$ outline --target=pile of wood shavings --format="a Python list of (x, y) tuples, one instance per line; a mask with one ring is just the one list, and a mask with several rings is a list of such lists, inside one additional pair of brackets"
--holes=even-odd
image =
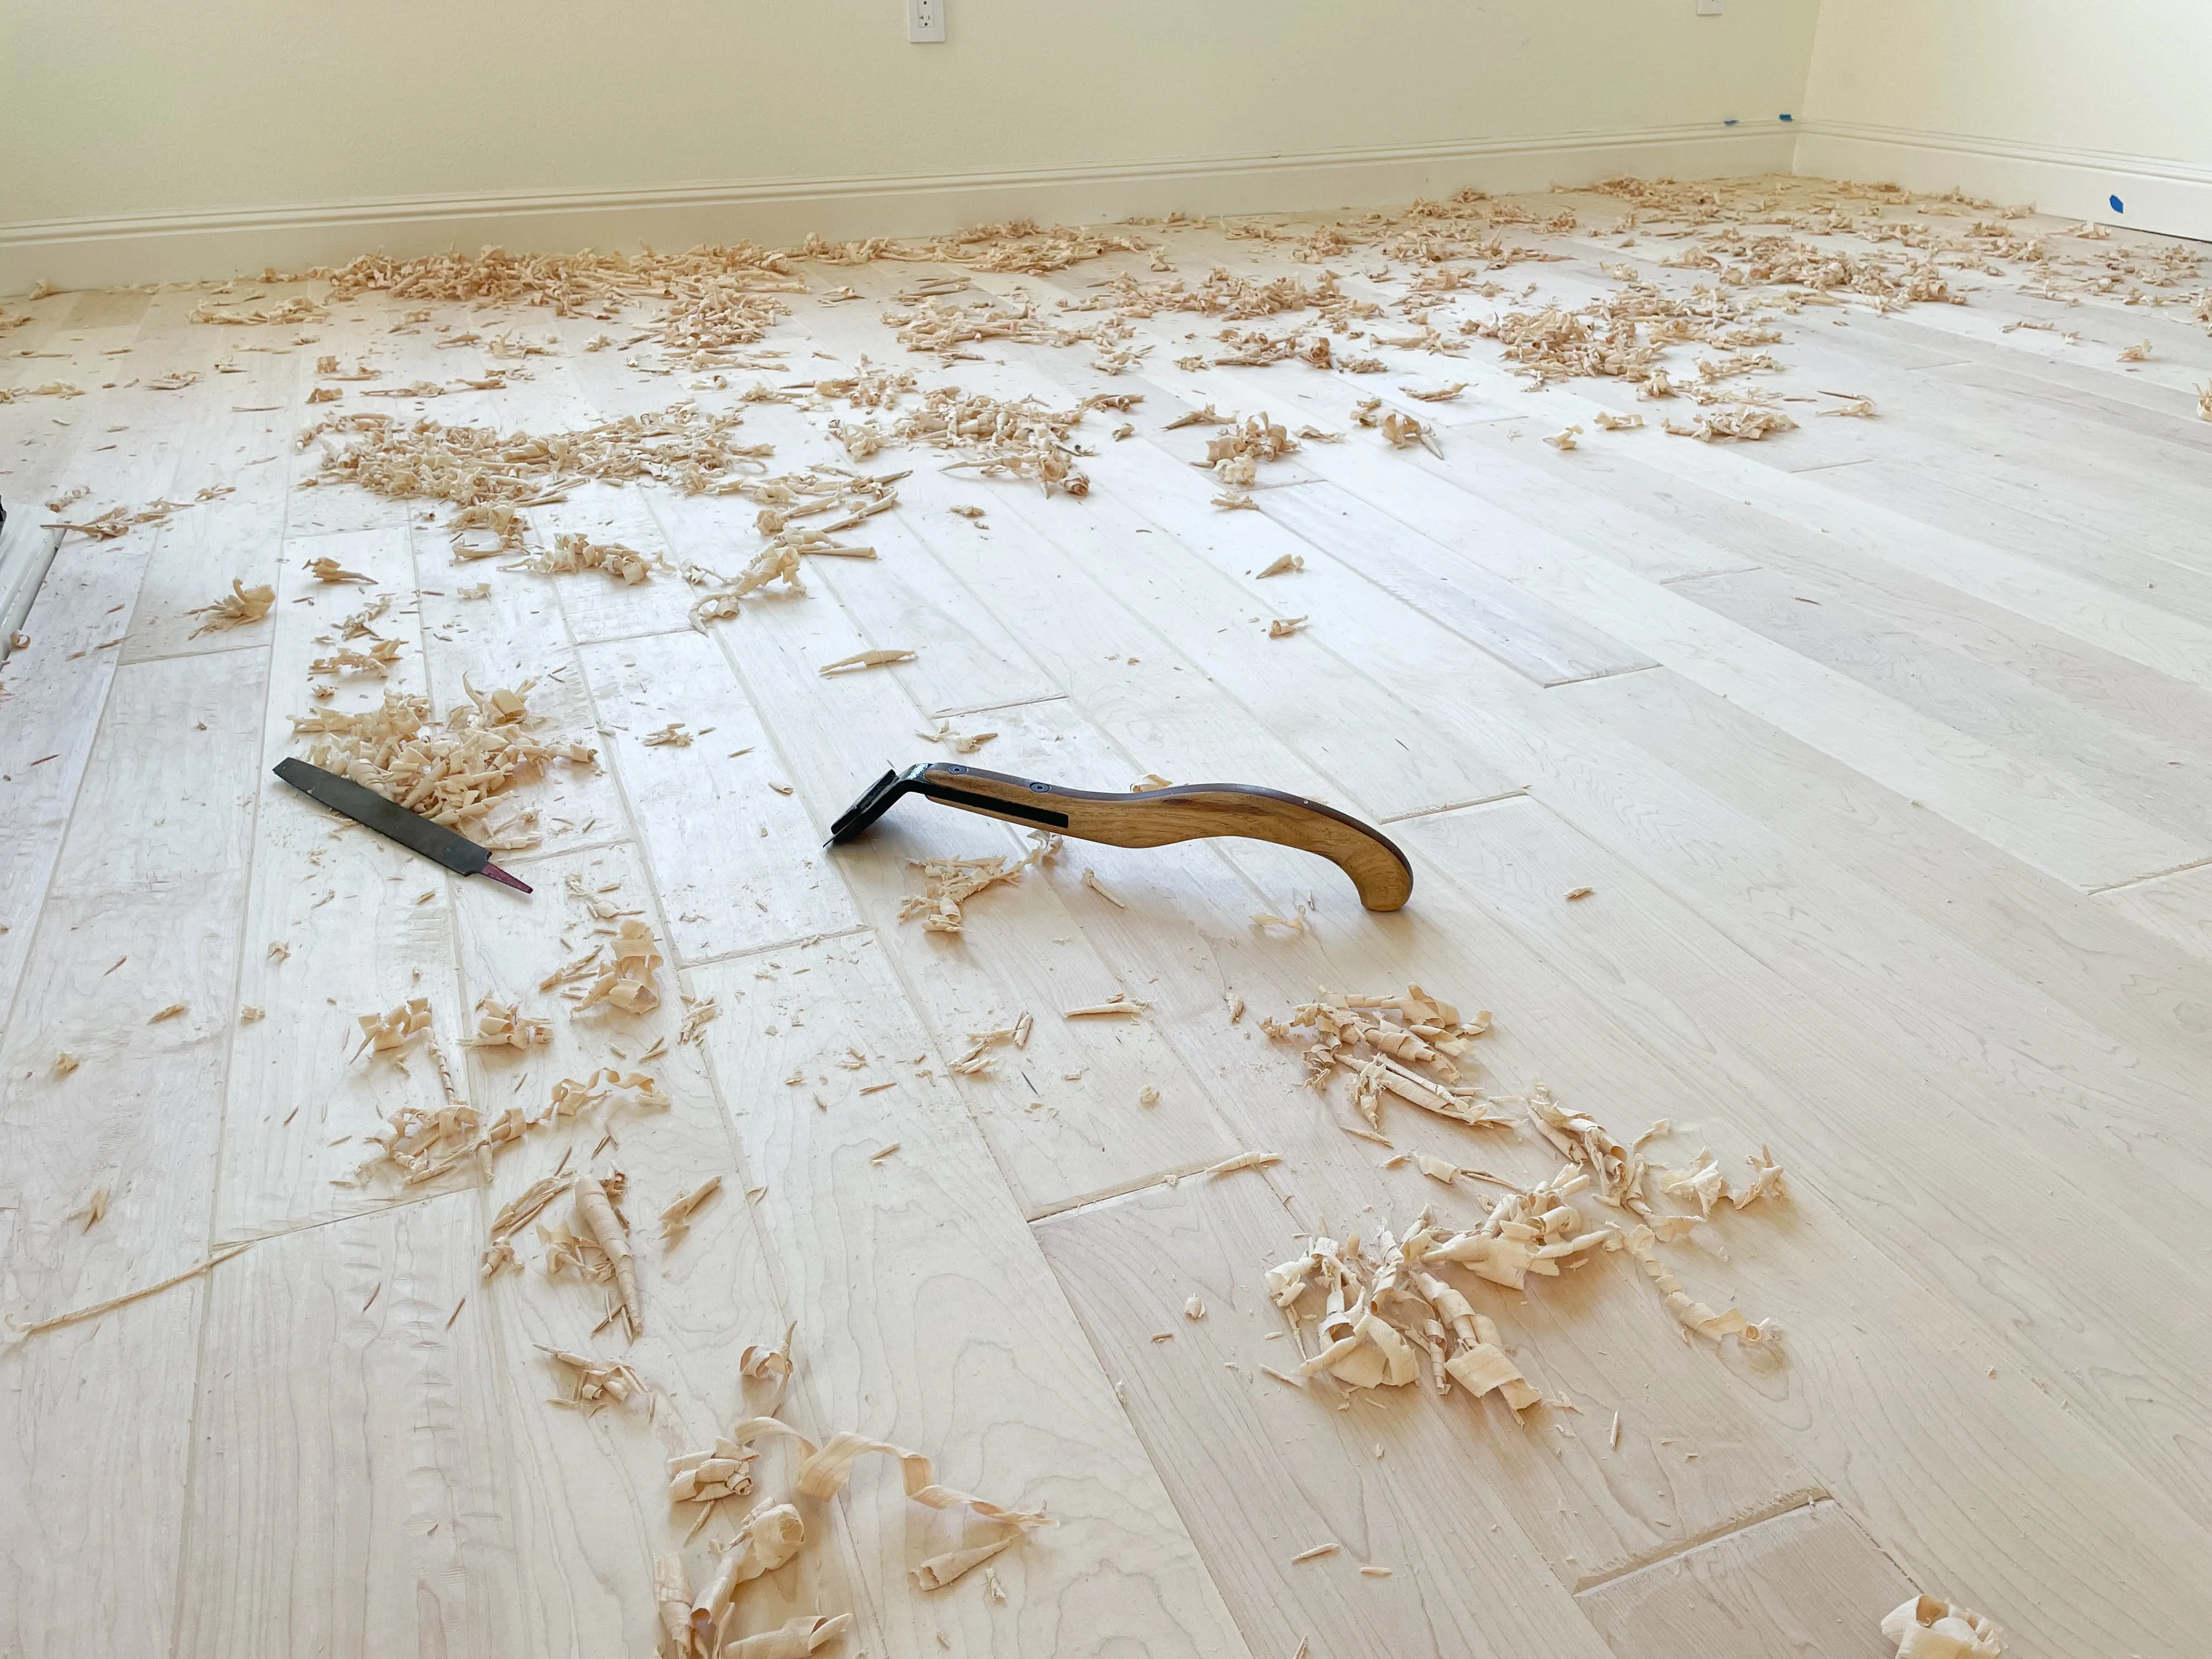
[(710, 416), (685, 403), (652, 413), (625, 416), (580, 429), (544, 435), (445, 424), (425, 419), (405, 422), (384, 415), (362, 414), (335, 417), (305, 429), (297, 440), (300, 449), (325, 440), (324, 463), (309, 484), (353, 483), (392, 499), (435, 498), (465, 507), (493, 501), (524, 507), (559, 500), (567, 489), (588, 481), (618, 484), (650, 478), (689, 495), (733, 493), (748, 470), (757, 474), (771, 447), (739, 445), (732, 436), (744, 420), (738, 410)]
[(208, 620), (194, 631), (194, 637), (210, 631), (218, 631), (262, 621), (267, 616), (275, 599), (274, 587), (264, 584), (247, 588), (240, 578), (233, 578), (231, 594), (193, 611), (191, 614), (205, 617)]
[[(1776, 1326), (1698, 1302), (1658, 1257), (1656, 1244), (1685, 1237), (1710, 1215), (1661, 1215), (1645, 1190), (1652, 1170), (1634, 1146), (1622, 1146), (1593, 1116), (1563, 1107), (1540, 1080), (1520, 1097), (1492, 1097), (1456, 1085), (1472, 1039), (1490, 1029), (1487, 1012), (1465, 1023), (1451, 1006), (1413, 986), (1398, 997), (1328, 994), (1297, 1010), (1291, 1022), (1262, 1021), (1272, 1036), (1304, 1027), (1318, 1033), (1305, 1055), (1311, 1082), (1322, 1089), (1339, 1069), (1353, 1071), (1355, 1100), (1365, 1126), (1343, 1126), (1364, 1138), (1382, 1141), (1380, 1103), (1386, 1093), (1472, 1127), (1510, 1129), (1516, 1121), (1496, 1109), (1517, 1105), (1532, 1130), (1571, 1162), (1532, 1188), (1422, 1154), (1422, 1172), (1448, 1184), (1468, 1176), (1505, 1189), (1480, 1224), (1455, 1232), (1422, 1214), (1402, 1239), (1378, 1229), (1371, 1254), (1360, 1239), (1311, 1238), (1304, 1253), (1269, 1273), (1269, 1293), (1302, 1334), (1302, 1317), (1317, 1319), (1319, 1346), (1303, 1360), (1292, 1382), (1325, 1374), (1353, 1389), (1402, 1386), (1418, 1379), (1424, 1358), (1439, 1395), (1456, 1382), (1478, 1397), (1498, 1391), (1516, 1414), (1540, 1398), (1507, 1354), (1493, 1322), (1443, 1276), (1447, 1265), (1513, 1291), (1527, 1291), (1528, 1275), (1552, 1276), (1602, 1253), (1624, 1253), (1638, 1262), (1684, 1332), (1778, 1352)], [(1764, 1149), (1753, 1159), (1753, 1182), (1735, 1204), (1787, 1195), (1782, 1171)], [(1702, 1159), (1694, 1171), (1665, 1172), (1668, 1194), (1724, 1186)], [(1577, 1199), (1613, 1214), (1586, 1218)]]
[(1075, 496), (1088, 494), (1089, 478), (1074, 463), (1087, 453), (1072, 441), (1070, 432), (1094, 407), (1126, 410), (1141, 399), (1133, 395), (1100, 394), (1085, 399), (1066, 412), (1051, 410), (1032, 398), (1011, 402), (948, 386), (926, 392), (919, 407), (903, 413), (894, 429), (897, 437), (961, 455), (946, 471), (971, 469), (988, 477), (1004, 474), (1036, 480), (1048, 496), (1056, 489)]
[(325, 709), (292, 717), (295, 736), (312, 738), (306, 757), (311, 763), (370, 787), (407, 808), (454, 828), (497, 851), (522, 850), (540, 840), (524, 821), (487, 829), (485, 821), (516, 785), (538, 778), (553, 760), (583, 768), (596, 765), (596, 750), (578, 742), (547, 742), (526, 732), (527, 681), (520, 690), (478, 693), (469, 688), (470, 703), (454, 708), (442, 728), (431, 722), (428, 698), (387, 692), (379, 707), (356, 714)]
[(1040, 836), (1029, 855), (1012, 863), (1003, 854), (982, 858), (911, 860), (910, 866), (923, 872), (926, 892), (902, 897), (899, 915), (902, 921), (921, 917), (926, 932), (955, 934), (964, 932), (963, 903), (1000, 883), (1018, 882), (1028, 867), (1047, 862), (1060, 852), (1059, 836)]

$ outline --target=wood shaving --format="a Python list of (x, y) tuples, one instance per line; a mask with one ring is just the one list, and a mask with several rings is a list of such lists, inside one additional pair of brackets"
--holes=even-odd
[(1236, 1154), (1205, 1169), (1201, 1173), (1210, 1177), (1218, 1177), (1231, 1174), (1264, 1167), (1281, 1162), (1280, 1155), (1271, 1152), (1252, 1151)]
[(1781, 411), (1741, 402), (1731, 408), (1717, 410), (1700, 415), (1688, 424), (1670, 420), (1663, 423), (1665, 430), (1675, 435), (1692, 436), (1708, 443), (1726, 441), (1759, 441), (1775, 433), (1796, 429), (1797, 423)]
[(899, 915), (902, 921), (921, 917), (925, 931), (957, 934), (963, 930), (963, 905), (977, 895), (999, 884), (1018, 881), (1026, 869), (1051, 857), (1057, 849), (1056, 838), (1040, 842), (1030, 854), (1012, 864), (1003, 854), (986, 858), (908, 860), (909, 866), (923, 872), (925, 893), (902, 896)]
[(337, 647), (329, 655), (313, 659), (307, 669), (311, 676), (335, 677), (350, 673), (364, 673), (380, 678), (387, 676), (391, 668), (397, 665), (402, 642), (396, 639), (380, 639), (365, 653), (345, 647)]
[(612, 959), (577, 1006), (580, 1010), (606, 1000), (624, 1012), (635, 1015), (651, 1012), (661, 1001), (654, 976), (663, 963), (650, 928), (641, 921), (630, 916), (619, 922), (617, 935), (610, 948)]
[(551, 1022), (548, 1019), (520, 1015), (517, 1003), (502, 1003), (488, 996), (477, 1003), (478, 1022), (475, 1035), (464, 1038), (462, 1046), (471, 1048), (507, 1048), (523, 1049), (550, 1042)]
[[(790, 1620), (777, 1629), (741, 1638), (726, 1644), (720, 1650), (721, 1659), (805, 1659), (821, 1647), (847, 1632), (854, 1616), (848, 1613), (832, 1615), (805, 1615)], [(930, 1564), (926, 1563), (922, 1571), (927, 1571)]]
[(725, 1499), (745, 1496), (755, 1489), (751, 1467), (759, 1455), (753, 1447), (738, 1443), (725, 1437), (718, 1437), (712, 1449), (681, 1454), (666, 1461), (670, 1504), (713, 1504)]
[(720, 1016), (719, 1000), (714, 998), (695, 998), (688, 994), (682, 994), (684, 1012), (678, 1041), (681, 1043), (697, 1042), (705, 1027)]
[(208, 620), (194, 631), (192, 638), (210, 631), (217, 631), (259, 622), (266, 617), (276, 598), (273, 586), (259, 585), (248, 588), (240, 579), (233, 578), (231, 594), (193, 611), (190, 614), (206, 617)]
[(1200, 1297), (1194, 1295), (1187, 1299), (1183, 1310), (1186, 1318), (1193, 1322), (1203, 1320), (1206, 1313), (1206, 1306)]
[(550, 1402), (591, 1415), (606, 1405), (621, 1403), (634, 1395), (646, 1395), (648, 1387), (632, 1366), (620, 1361), (600, 1361), (540, 1345), (540, 1351), (562, 1372), (571, 1389), (568, 1396)]
[(647, 735), (641, 740), (644, 746), (687, 747), (693, 744), (693, 735), (684, 730), (681, 722), (672, 722), (667, 726)]
[(373, 584), (374, 577), (346, 569), (334, 558), (324, 555), (310, 561), (307, 568), (318, 581), (328, 584)]
[(672, 1246), (687, 1233), (694, 1213), (720, 1189), (723, 1177), (718, 1175), (708, 1179), (690, 1193), (678, 1198), (660, 1212), (661, 1243), (665, 1247)]
[(94, 1188), (82, 1205), (70, 1213), (67, 1219), (82, 1219), (84, 1231), (88, 1231), (104, 1218), (109, 1207), (110, 1189), (103, 1185)]
[(1610, 431), (1638, 429), (1645, 426), (1644, 417), (1639, 414), (1620, 414), (1608, 410), (1600, 410), (1594, 417), (1595, 422), (1601, 428)]
[(1267, 626), (1267, 634), (1270, 639), (1279, 639), (1290, 637), (1299, 630), (1308, 620), (1307, 617), (1302, 616), (1293, 618), (1278, 618), (1271, 620)]
[(1085, 887), (1093, 891), (1116, 908), (1126, 910), (1128, 906), (1103, 884), (1091, 868), (1086, 867), (1083, 872), (1082, 881)]
[(363, 1041), (356, 1058), (366, 1054), (371, 1060), (386, 1059), (402, 1065), (408, 1051), (431, 1025), (431, 1014), (428, 999), (417, 997), (397, 1006), (386, 1014), (366, 1014), (357, 1017)]
[(665, 571), (672, 568), (664, 558), (642, 553), (621, 544), (594, 542), (581, 533), (556, 534), (551, 550), (540, 551), (512, 568), (542, 574), (572, 574), (592, 570), (600, 571), (611, 579), (631, 586), (647, 582), (654, 568)]
[(1297, 1565), (1335, 1555), (1341, 1547), (1334, 1542), (1327, 1542), (1312, 1547), (1292, 1556), (1290, 1563)]
[(2001, 1659), (2008, 1644), (2003, 1629), (1982, 1614), (1934, 1596), (1922, 1595), (1900, 1605), (1883, 1618), (1879, 1627), (1885, 1638), (1896, 1644), (1896, 1659)]
[(1779, 1338), (1771, 1321), (1754, 1324), (1735, 1308), (1719, 1313), (1688, 1295), (1678, 1278), (1658, 1260), (1654, 1244), (1654, 1234), (1650, 1227), (1639, 1225), (1625, 1235), (1625, 1246), (1654, 1284), (1668, 1310), (1686, 1328), (1717, 1341), (1731, 1334), (1747, 1343), (1772, 1342)]
[(1566, 902), (1578, 902), (1593, 895), (1595, 890), (1591, 886), (1579, 886), (1567, 891), (1564, 896)]
[(2149, 361), (2152, 355), (2152, 342), (2147, 338), (2142, 341), (2121, 348), (2118, 354), (2118, 360), (2124, 362), (2137, 362)]
[(80, 1061), (72, 1053), (64, 1050), (58, 1053), (52, 1069), (56, 1077), (67, 1077), (79, 1068)]
[(1142, 1013), (1151, 1006), (1147, 1003), (1130, 998), (1124, 993), (1116, 993), (1104, 1001), (1064, 1011), (1063, 1018), (1071, 1019), (1081, 1018), (1126, 1016), (1133, 1017)]
[(1149, 773), (1129, 786), (1131, 793), (1141, 793), (1174, 787), (1170, 781), (1155, 773)]
[(916, 659), (916, 652), (904, 649), (871, 649), (821, 665), (817, 672), (825, 678), (843, 671), (861, 670)]
[(97, 1304), (27, 1324), (18, 1324), (10, 1317), (9, 1326), (20, 1337), (27, 1338), (48, 1330), (93, 1318), (169, 1289), (212, 1270), (249, 1248), (253, 1241), (246, 1241), (221, 1249), (195, 1265), (157, 1282)]
[(1153, 1086), (1147, 1084), (1139, 1090), (1138, 1098), (1139, 1103), (1141, 1107), (1151, 1108), (1157, 1106), (1161, 1097), (1158, 1090)]
[(1578, 447), (1578, 440), (1583, 429), (1579, 425), (1571, 425), (1559, 432), (1545, 436), (1543, 441), (1563, 452), (1571, 451)]
[(1257, 578), (1266, 578), (1302, 571), (1305, 568), (1303, 556), (1285, 553), (1256, 574)]
[(642, 1332), (642, 1317), (635, 1266), (628, 1242), (627, 1230), (611, 1201), (605, 1184), (598, 1178), (586, 1174), (577, 1178), (574, 1189), (575, 1212), (580, 1224), (612, 1268), (623, 1313), (633, 1340)]

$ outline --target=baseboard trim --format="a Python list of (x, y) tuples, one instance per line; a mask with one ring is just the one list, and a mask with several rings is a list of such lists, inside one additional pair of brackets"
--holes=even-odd
[[(1961, 135), (1808, 118), (1800, 121), (1796, 171), (1805, 175), (1895, 181), (1914, 189), (1935, 191), (1957, 188), (1976, 196), (2008, 203), (2033, 201), (2042, 211), (2162, 234), (2212, 240), (2212, 168), (2171, 159), (2035, 145)], [(2124, 210), (2116, 212), (2109, 204), (2113, 196), (2121, 198)]]
[(65, 289), (216, 278), (269, 266), (295, 270), (375, 251), (402, 257), (493, 244), (548, 252), (587, 247), (684, 246), (746, 239), (785, 246), (815, 232), (830, 238), (927, 234), (1017, 217), (1092, 224), (1142, 214), (1293, 211), (1437, 195), (1468, 185), (1498, 191), (1589, 183), (1621, 173), (1697, 178), (1790, 171), (1791, 129), (1771, 121), (1493, 139), (1421, 147), (1196, 159), (1088, 167), (943, 175), (711, 183), (643, 190), (392, 198), (240, 210), (0, 224), (0, 293), (22, 293), (41, 280)]

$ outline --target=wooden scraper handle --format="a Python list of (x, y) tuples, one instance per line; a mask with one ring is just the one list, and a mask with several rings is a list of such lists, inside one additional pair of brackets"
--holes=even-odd
[(1407, 902), (1413, 882), (1409, 861), (1394, 842), (1370, 826), (1322, 803), (1262, 787), (1232, 783), (1171, 786), (1139, 793), (1106, 793), (1073, 789), (956, 764), (931, 764), (919, 769), (913, 789), (944, 804), (1085, 840), (1140, 848), (1216, 836), (1259, 839), (1312, 853), (1334, 862), (1351, 878), (1366, 909), (1394, 911)]

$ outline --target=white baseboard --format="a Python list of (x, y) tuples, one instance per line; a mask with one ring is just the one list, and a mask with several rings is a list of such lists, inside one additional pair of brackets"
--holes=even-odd
[(1540, 190), (1553, 184), (1586, 184), (1619, 174), (1706, 178), (1789, 171), (1793, 133), (1777, 122), (1477, 141), (1419, 148), (1209, 159), (979, 174), (704, 184), (636, 191), (455, 196), (0, 225), (0, 294), (22, 293), (41, 280), (65, 289), (219, 278), (268, 267), (297, 270), (377, 252), (404, 257), (495, 244), (539, 252), (754, 241), (788, 246), (815, 232), (830, 238), (934, 234), (1024, 216), (1048, 222), (1100, 223), (1140, 214), (1291, 211), (1409, 200), (1471, 185), (1492, 191)]
[[(2172, 235), (2212, 240), (2212, 167), (2166, 159), (2031, 145), (1963, 136), (1808, 118), (1800, 121), (1796, 170), (1801, 174), (1867, 180), (1893, 180), (1916, 190), (1938, 191), (1958, 188), (1975, 196), (2007, 204), (2033, 202), (2043, 211)], [(2117, 212), (2110, 204), (2116, 196), (2124, 205)]]

